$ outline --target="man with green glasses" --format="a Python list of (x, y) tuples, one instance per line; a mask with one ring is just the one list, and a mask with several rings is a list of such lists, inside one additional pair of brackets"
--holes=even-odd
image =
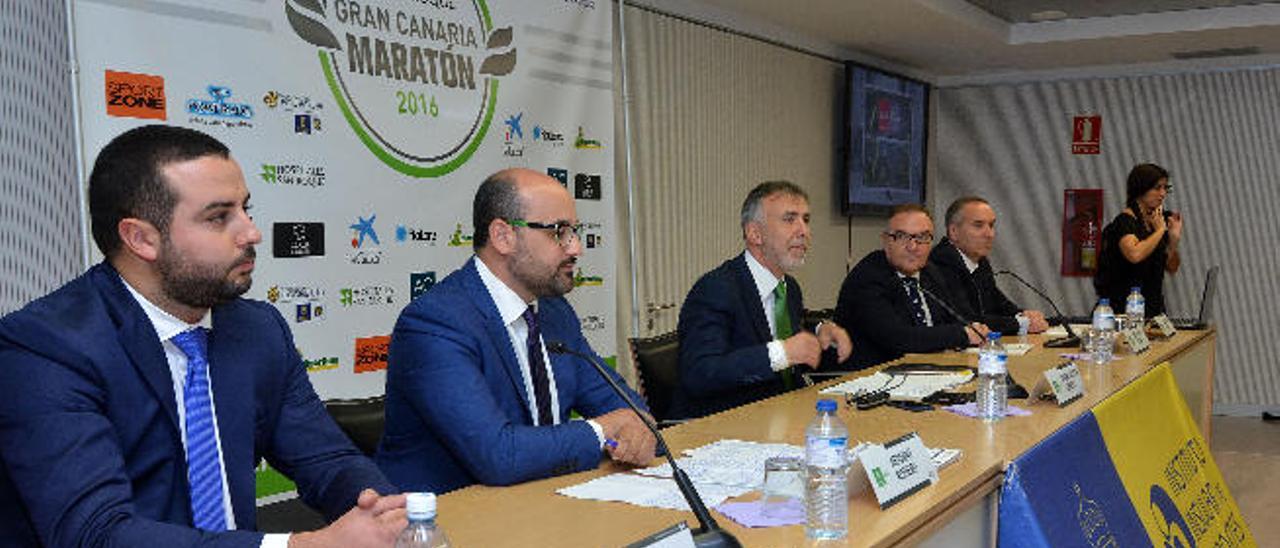
[[(572, 289), (575, 263), (583, 248), (573, 199), (555, 179), (528, 169), (510, 169), (492, 175), (482, 183), (473, 201), (474, 257), (412, 303), (401, 314), (392, 335), (386, 389), (386, 428), (376, 460), (389, 479), (404, 490), (443, 492), (475, 484), (506, 485), (596, 468), (604, 454), (620, 462), (645, 466), (654, 458), (655, 439), (592, 367), (579, 357), (547, 351), (553, 342), (599, 359), (583, 336), (577, 315), (563, 296)], [(589, 420), (570, 420), (573, 411)]]

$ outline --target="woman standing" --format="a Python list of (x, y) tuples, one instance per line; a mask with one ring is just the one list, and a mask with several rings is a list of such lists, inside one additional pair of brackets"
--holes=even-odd
[(1103, 230), (1098, 266), (1094, 279), (1095, 288), (1099, 298), (1109, 298), (1113, 308), (1121, 312), (1132, 287), (1140, 287), (1145, 301), (1146, 317), (1165, 313), (1163, 282), (1164, 272), (1175, 273), (1181, 263), (1177, 248), (1182, 235), (1182, 219), (1179, 213), (1165, 211), (1164, 202), (1172, 188), (1168, 181), (1169, 175), (1165, 168), (1149, 163), (1135, 166), (1128, 175), (1125, 209)]

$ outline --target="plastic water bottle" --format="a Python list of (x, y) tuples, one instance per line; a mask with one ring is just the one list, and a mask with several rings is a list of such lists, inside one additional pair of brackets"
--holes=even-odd
[(1093, 311), (1091, 331), (1093, 335), (1092, 353), (1093, 361), (1098, 364), (1105, 364), (1110, 362), (1114, 353), (1115, 333), (1115, 315), (1107, 298), (1101, 298)]
[(979, 350), (978, 369), (978, 382), (976, 400), (978, 417), (986, 421), (997, 421), (1004, 417), (1007, 406), (1007, 353), (1003, 345), (999, 342), (1000, 332), (990, 332), (986, 341)]
[(402, 530), (395, 543), (395, 548), (447, 548), (449, 544), (445, 532), (436, 525), (436, 498), (434, 493), (407, 493), (406, 498), (406, 506), (408, 517), (408, 526)]
[(816, 539), (839, 539), (847, 536), (848, 524), (848, 462), (846, 456), (848, 441), (848, 430), (836, 414), (837, 405), (834, 400), (821, 399), (816, 404), (817, 416), (806, 428), (806, 536)]
[(1140, 287), (1136, 286), (1131, 288), (1131, 291), (1126, 300), (1126, 305), (1125, 310), (1129, 325), (1135, 328), (1140, 328), (1144, 325), (1145, 319), (1145, 300)]

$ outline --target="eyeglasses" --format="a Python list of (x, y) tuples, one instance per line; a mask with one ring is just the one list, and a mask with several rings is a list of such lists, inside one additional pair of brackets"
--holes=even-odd
[(931, 232), (924, 232), (916, 234), (912, 234), (901, 231), (885, 231), (883, 235), (896, 243), (905, 245), (908, 242), (913, 242), (919, 245), (930, 245), (934, 237)]
[(523, 220), (524, 219), (507, 219), (506, 222), (513, 226), (550, 231), (557, 242), (563, 247), (568, 247), (571, 243), (580, 239), (582, 227), (582, 223), (576, 223), (558, 222), (550, 224)]

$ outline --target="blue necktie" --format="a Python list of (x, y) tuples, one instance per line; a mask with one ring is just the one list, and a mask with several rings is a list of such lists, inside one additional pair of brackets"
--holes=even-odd
[(209, 391), (206, 329), (197, 327), (174, 336), (171, 340), (188, 358), (188, 368), (183, 390), (187, 444), (187, 465), (193, 521), (196, 528), (209, 531), (223, 531), (227, 529), (223, 495), (223, 480)]
[(912, 310), (917, 326), (924, 326), (928, 325), (925, 313), (924, 305), (918, 285), (918, 280), (910, 277), (903, 277), (902, 280), (905, 286), (911, 302)]
[(538, 413), (538, 426), (554, 424), (551, 405), (550, 384), (541, 348), (540, 332), (534, 307), (530, 306), (522, 315), (528, 328), (527, 342), (528, 358), (531, 380), (534, 390), (534, 403)]

